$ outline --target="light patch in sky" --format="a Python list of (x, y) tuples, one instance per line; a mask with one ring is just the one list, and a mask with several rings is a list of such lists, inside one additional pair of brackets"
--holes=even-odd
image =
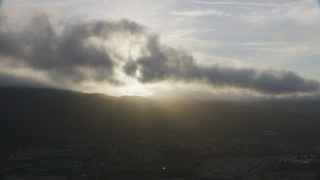
[(192, 3), (196, 4), (200, 4), (215, 5), (234, 5), (251, 6), (255, 6), (272, 7), (277, 7), (280, 5), (278, 4), (265, 3), (251, 2), (247, 2), (231, 1), (195, 1)]

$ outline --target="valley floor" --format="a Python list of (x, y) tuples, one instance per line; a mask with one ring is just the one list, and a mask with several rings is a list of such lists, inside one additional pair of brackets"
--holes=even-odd
[(211, 140), (181, 140), (170, 136), (155, 140), (143, 140), (135, 142), (112, 145), (92, 143), (80, 143), (33, 148), (19, 149), (9, 152), (2, 152), (0, 156), (3, 178), (7, 180), (46, 180), (95, 179), (212, 179), (260, 179), (299, 180), (316, 179), (320, 171), (320, 144), (318, 139), (299, 140), (295, 139), (282, 139), (280, 141), (277, 137), (241, 138), (226, 138)]

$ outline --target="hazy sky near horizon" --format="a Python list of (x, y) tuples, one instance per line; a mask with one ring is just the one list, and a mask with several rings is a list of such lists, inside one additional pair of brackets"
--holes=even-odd
[[(109, 21), (105, 28), (114, 27), (114, 31), (126, 33), (126, 29), (140, 28), (148, 30), (135, 30), (140, 32), (130, 32), (130, 42), (138, 42), (145, 43), (142, 48), (148, 50), (144, 57), (141, 53), (141, 47), (135, 47), (129, 50), (123, 47), (127, 46), (131, 47), (130, 43), (118, 43), (119, 39), (106, 39), (106, 41), (118, 41), (110, 48), (120, 54), (110, 53), (109, 44), (107, 49), (108, 57), (95, 50), (81, 55), (92, 59), (92, 52), (96, 53), (94, 58), (104, 58), (109, 61), (105, 63), (97, 61), (94, 66), (90, 63), (89, 70), (85, 74), (93, 74), (96, 70), (100, 72), (103, 65), (109, 70), (96, 76), (116, 76), (121, 78), (106, 78), (105, 86), (97, 88), (96, 84), (104, 84), (90, 76), (90, 82), (83, 83), (77, 80), (79, 86), (69, 85), (76, 77), (57, 85), (88, 89), (119, 95), (133, 95), (154, 94), (155, 89), (160, 92), (169, 92), (174, 89), (178, 93), (185, 88), (194, 94), (198, 92), (203, 94), (204, 89), (210, 89), (205, 94), (228, 91), (232, 94), (259, 95), (267, 95), (318, 94), (320, 77), (320, 8), (317, 0), (232, 0), (228, 1), (216, 0), (164, 0), (160, 1), (150, 0), (69, 0), (62, 1), (44, 0), (3, 0), (1, 10), (2, 16), (14, 16), (19, 13), (18, 18), (13, 18), (5, 24), (14, 28), (25, 28), (22, 24), (23, 18), (37, 11), (42, 11), (49, 15), (51, 24), (57, 32), (63, 31), (64, 28), (79, 22), (89, 22), (98, 20)], [(15, 58), (24, 58), (31, 69), (21, 69), (3, 62), (5, 68), (0, 68), (0, 73), (25, 76), (31, 70), (36, 73), (28, 78), (32, 79), (41, 75), (40, 80), (50, 83), (57, 82), (58, 75), (65, 74), (74, 68), (83, 67), (87, 68), (90, 62), (79, 64), (73, 62), (68, 64), (70, 69), (59, 69), (59, 73), (53, 73), (53, 67), (61, 67), (56, 64), (50, 67), (44, 66), (38, 62), (29, 63), (31, 56), (23, 55), (14, 57), (6, 47), (0, 43), (0, 58), (6, 59)], [(137, 28), (120, 20), (125, 19), (136, 23)], [(128, 59), (124, 62), (114, 59), (123, 55), (120, 59)], [(166, 63), (161, 62), (158, 58), (167, 59)], [(20, 32), (10, 34), (17, 37)], [(80, 71), (68, 74), (78, 75)], [(51, 45), (59, 47), (61, 43)], [(69, 55), (63, 56), (68, 61)], [(26, 41), (16, 44), (30, 43)], [(14, 40), (5, 39), (10, 43)], [(139, 53), (131, 51), (138, 49)], [(13, 42), (11, 47), (16, 48)]]

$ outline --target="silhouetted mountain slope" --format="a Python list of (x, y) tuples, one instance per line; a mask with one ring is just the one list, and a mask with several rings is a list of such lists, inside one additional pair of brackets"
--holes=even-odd
[(256, 103), (256, 105), (264, 107), (274, 107), (284, 109), (301, 113), (306, 115), (309, 116), (320, 119), (320, 100), (318, 99), (314, 99), (316, 100), (281, 100), (283, 101), (278, 100), (274, 100), (264, 101)]
[(278, 132), (282, 135), (306, 135), (316, 133), (320, 123), (314, 118), (292, 111), (274, 108), (254, 106), (246, 104), (225, 102), (192, 102), (184, 103), (180, 102), (162, 103), (141, 97), (112, 97), (99, 94), (89, 94), (69, 91), (50, 89), (20, 88), (11, 88), (1, 87), (0, 92), (0, 130), (1, 134), (0, 141), (1, 146), (43, 145), (55, 143), (78, 142), (105, 142), (124, 141), (145, 138), (155, 138), (170, 135), (186, 137), (204, 137), (208, 138), (226, 135), (259, 135), (265, 130)]

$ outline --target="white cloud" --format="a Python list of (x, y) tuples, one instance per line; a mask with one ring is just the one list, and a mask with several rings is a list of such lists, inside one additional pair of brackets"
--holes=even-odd
[(223, 12), (224, 11), (212, 10), (192, 10), (188, 11), (175, 11), (171, 12), (171, 14), (179, 16), (195, 17), (206, 16), (214, 15), (217, 16), (232, 16), (232, 14)]
[(320, 19), (320, 10), (314, 2), (310, 1), (300, 1), (298, 2), (290, 3), (290, 5), (284, 6), (276, 6), (275, 8), (269, 9), (262, 9), (264, 10), (258, 9), (254, 10), (248, 13), (244, 13), (240, 16), (244, 19), (243, 20), (248, 22), (251, 23), (266, 24), (267, 23), (272, 24), (289, 22), (294, 23), (301, 23), (301, 25), (306, 25), (304, 24), (311, 25), (318, 24), (318, 23)]
[(247, 2), (231, 1), (195, 1), (191, 3), (198, 4), (217, 5), (234, 5), (251, 6), (255, 6), (272, 7), (278, 7), (279, 5), (279, 3), (268, 3), (252, 2)]

